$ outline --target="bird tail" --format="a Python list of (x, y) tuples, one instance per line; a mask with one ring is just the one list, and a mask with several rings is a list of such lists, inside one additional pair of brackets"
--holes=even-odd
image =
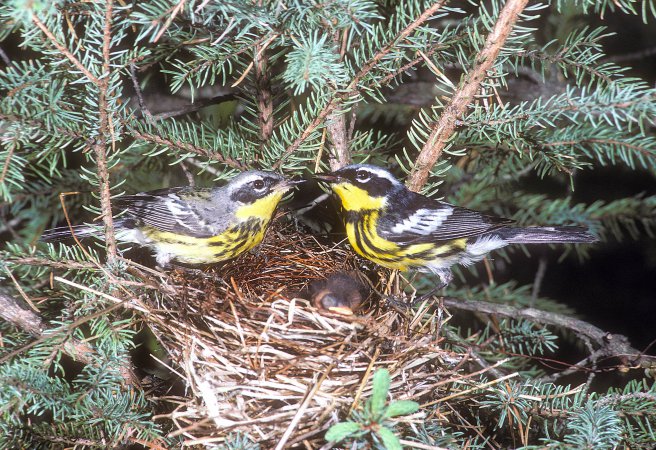
[(503, 239), (509, 243), (521, 244), (546, 243), (590, 243), (598, 241), (598, 238), (592, 234), (585, 228), (572, 226), (562, 226), (560, 227), (510, 227), (497, 229), (494, 233), (499, 235)]
[[(99, 238), (103, 236), (103, 228), (101, 225), (95, 226), (81, 224), (79, 225), (65, 226), (49, 229), (44, 231), (41, 236), (41, 240), (47, 242), (58, 242), (70, 239), (72, 239), (73, 234), (79, 239), (91, 237), (97, 237)], [(125, 219), (114, 219), (114, 226), (118, 229), (124, 228), (124, 223)]]

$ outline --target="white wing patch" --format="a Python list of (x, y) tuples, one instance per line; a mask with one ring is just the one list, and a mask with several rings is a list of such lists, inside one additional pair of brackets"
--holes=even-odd
[(420, 209), (400, 223), (396, 224), (391, 230), (392, 233), (397, 234), (409, 233), (425, 235), (429, 235), (439, 228), (453, 212), (453, 208), (445, 208), (443, 209)]
[(480, 237), (474, 242), (468, 245), (467, 246), (466, 250), (468, 254), (476, 260), (478, 260), (474, 258), (481, 258), (491, 251), (508, 245), (508, 242), (504, 241), (501, 237), (493, 235), (486, 235), (481, 237)]

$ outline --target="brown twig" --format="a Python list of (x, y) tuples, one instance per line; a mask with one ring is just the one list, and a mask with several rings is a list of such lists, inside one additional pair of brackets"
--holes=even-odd
[(135, 64), (131, 62), (129, 65), (130, 74), (135, 92), (142, 115), (148, 122), (153, 123), (153, 117), (146, 104), (143, 97), (142, 92), (137, 76), (137, 69)]
[(440, 118), (434, 125), (430, 134), (416, 159), (414, 168), (407, 182), (408, 187), (417, 192), (426, 184), (431, 168), (435, 165), (455, 130), (457, 119), (462, 116), (473, 99), (487, 73), (491, 68), (520, 14), (529, 0), (508, 0), (500, 12), (499, 17), (492, 30), (487, 37), (484, 46), (477, 56), (474, 67), (468, 74), (445, 108)]
[(332, 144), (329, 154), (329, 165), (332, 170), (336, 170), (350, 163), (351, 159), (348, 143), (346, 120), (345, 112), (334, 110), (329, 116), (326, 123), (326, 127)]
[(161, 37), (168, 28), (184, 6), (186, 0), (180, 0), (177, 4), (172, 10), (171, 14), (167, 18), (166, 22), (162, 28), (157, 34), (153, 41), (156, 43)]
[(273, 124), (273, 99), (271, 85), (271, 75), (269, 71), (269, 64), (268, 55), (262, 45), (258, 44), (254, 47), (254, 69), (255, 79), (256, 97), (258, 109), (258, 121), (260, 137), (260, 145), (263, 149), (268, 143), (273, 135), (274, 122)]
[(55, 37), (52, 33), (39, 19), (36, 14), (32, 14), (32, 19), (36, 26), (45, 34), (55, 47), (75, 65), (84, 75), (96, 85), (100, 85), (100, 80), (93, 75), (89, 71), (68, 49), (58, 42)]
[(8, 171), (13, 154), (16, 147), (15, 143), (11, 143), (9, 146), (6, 158), (5, 159), (1, 174), (0, 175), (0, 185), (4, 183), (5, 178)]
[(179, 149), (215, 160), (233, 168), (240, 170), (246, 169), (247, 167), (244, 163), (229, 157), (225, 157), (217, 153), (211, 153), (207, 150), (203, 148), (195, 146), (193, 144), (169, 140), (158, 135), (147, 133), (133, 129), (128, 132), (135, 138), (160, 145)]
[(106, 0), (105, 21), (103, 33), (103, 46), (102, 50), (103, 58), (102, 70), (104, 75), (103, 79), (98, 81), (99, 91), (98, 107), (100, 123), (99, 127), (100, 135), (94, 145), (94, 152), (96, 156), (96, 163), (99, 182), (101, 213), (105, 228), (105, 242), (108, 262), (112, 262), (116, 258), (117, 248), (111, 204), (111, 188), (107, 163), (107, 157), (106, 138), (112, 134), (110, 128), (109, 105), (107, 99), (108, 95), (110, 72), (110, 56), (111, 34), (113, 4), (112, 0)]
[(43, 324), (41, 318), (33, 311), (20, 307), (17, 300), (10, 296), (0, 291), (0, 318), (8, 322), (33, 336), (40, 336), (43, 332)]

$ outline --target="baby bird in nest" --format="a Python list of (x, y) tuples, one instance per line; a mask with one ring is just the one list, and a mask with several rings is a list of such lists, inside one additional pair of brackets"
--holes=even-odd
[(308, 289), (309, 298), (314, 306), (320, 309), (343, 315), (353, 315), (368, 297), (370, 292), (369, 288), (361, 278), (363, 276), (353, 272), (338, 272), (325, 279), (316, 280), (308, 285)]

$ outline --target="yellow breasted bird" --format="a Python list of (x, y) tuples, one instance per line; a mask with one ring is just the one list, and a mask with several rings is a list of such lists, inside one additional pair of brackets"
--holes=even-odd
[(413, 269), (438, 275), (445, 287), (452, 279), (451, 266), (458, 264), (467, 266), (482, 259), (488, 252), (512, 244), (587, 243), (594, 242), (598, 239), (582, 227), (511, 227), (512, 220), (486, 215), (479, 212), (435, 200), (409, 190), (388, 171), (380, 167), (363, 164), (347, 166), (331, 173), (316, 175), (319, 180), (329, 183), (333, 191), (341, 201), (343, 219), (350, 244), (358, 254), (384, 267), (405, 271)]
[[(131, 242), (153, 249), (158, 265), (165, 266), (172, 262), (187, 264), (209, 264), (231, 259), (253, 248), (261, 242), (277, 206), (284, 194), (299, 182), (287, 180), (276, 173), (252, 170), (242, 173), (232, 179), (224, 186), (213, 188), (176, 187), (118, 197), (114, 204), (125, 211), (124, 215), (114, 220), (117, 240), (124, 242)], [(44, 231), (42, 240), (59, 240), (72, 236), (67, 226)], [(73, 231), (77, 237), (100, 236), (99, 227), (84, 225), (75, 225)]]

